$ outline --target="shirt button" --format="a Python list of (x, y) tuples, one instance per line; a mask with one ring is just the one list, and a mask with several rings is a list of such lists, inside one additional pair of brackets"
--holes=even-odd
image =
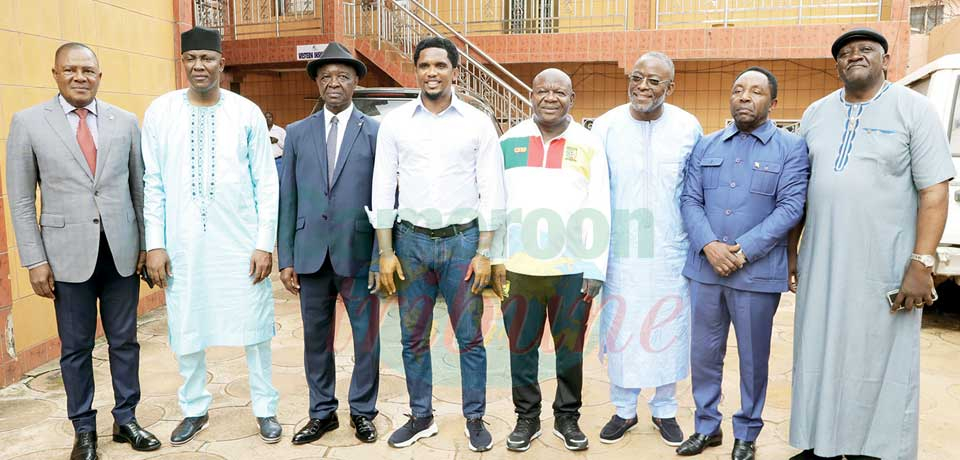
[(735, 188), (736, 187), (736, 183), (737, 182), (733, 181), (729, 183), (731, 188)]
[(736, 158), (735, 162), (736, 164), (740, 164), (742, 163), (742, 159), (740, 158)]
[(732, 210), (728, 209), (726, 210), (725, 211), (725, 215), (729, 216), (732, 215)]
[(99, 196), (99, 191), (95, 191), (94, 194), (94, 196)]
[(94, 224), (99, 224), (100, 220), (98, 218), (94, 218), (93, 221)]
[(727, 236), (723, 236), (722, 239), (723, 242), (727, 242), (728, 241), (728, 237)]
[(322, 217), (323, 220), (327, 220), (328, 218), (329, 217), (325, 214), (323, 214)]

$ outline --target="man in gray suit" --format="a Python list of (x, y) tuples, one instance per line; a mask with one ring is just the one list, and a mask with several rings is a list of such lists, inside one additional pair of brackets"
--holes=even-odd
[[(67, 412), (77, 434), (70, 460), (93, 460), (97, 459), (96, 412), (92, 407), (94, 384), (91, 358), (97, 326), (97, 301), (99, 297), (101, 321), (109, 346), (109, 359), (115, 399), (113, 441), (130, 443), (136, 451), (151, 451), (161, 447), (156, 437), (139, 426), (134, 414), (140, 398), (139, 376), (139, 345), (135, 334), (139, 288), (138, 276), (145, 262), (142, 212), (143, 202), (143, 168), (137, 119), (133, 114), (96, 99), (101, 73), (96, 55), (84, 44), (68, 43), (57, 49), (53, 74), (61, 94), (51, 100), (13, 115), (7, 147), (7, 182), (12, 218), (22, 265), (29, 268), (31, 284), (36, 294), (53, 300), (61, 345), (61, 371), (67, 397)], [(36, 212), (36, 190), (39, 183), (42, 198), (39, 228)]]

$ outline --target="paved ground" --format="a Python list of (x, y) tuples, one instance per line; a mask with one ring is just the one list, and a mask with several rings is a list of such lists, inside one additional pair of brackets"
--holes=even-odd
[[(265, 445), (259, 440), (249, 404), (245, 359), (241, 348), (218, 348), (208, 351), (210, 390), (214, 394), (210, 427), (187, 445), (175, 448), (167, 442), (180, 417), (176, 394), (181, 381), (167, 343), (166, 317), (162, 309), (143, 317), (140, 322), (142, 400), (137, 419), (165, 442), (162, 450), (142, 455), (109, 440), (112, 399), (106, 343), (101, 341), (93, 353), (97, 388), (94, 406), (99, 409), (98, 424), (102, 459), (265, 459), (276, 460), (320, 458), (351, 459), (547, 459), (582, 458), (638, 460), (676, 458), (673, 449), (662, 444), (649, 422), (645, 404), (640, 407), (641, 424), (618, 444), (600, 444), (597, 433), (613, 412), (608, 400), (606, 372), (597, 358), (596, 327), (592, 327), (587, 350), (582, 427), (590, 438), (590, 450), (576, 454), (566, 451), (559, 440), (547, 432), (528, 452), (519, 455), (505, 450), (505, 439), (514, 421), (509, 389), (509, 362), (502, 322), (495, 300), (488, 296), (484, 319), (489, 365), (487, 422), (496, 442), (492, 451), (480, 455), (469, 451), (463, 433), (463, 420), (460, 415), (458, 361), (447, 315), (437, 308), (434, 344), (435, 405), (441, 433), (404, 450), (390, 449), (385, 440), (393, 428), (404, 422), (407, 402), (400, 358), (399, 327), (395, 301), (387, 305), (382, 327), (381, 415), (376, 420), (382, 439), (367, 446), (353, 439), (345, 409), (340, 411), (341, 428), (313, 445), (293, 446), (289, 437), (305, 422), (308, 393), (302, 370), (302, 327), (297, 299), (281, 291), (275, 274), (277, 337), (273, 340), (274, 381), (281, 394), (278, 418), (284, 426), (284, 439), (277, 445)], [(56, 361), (31, 372), (23, 381), (0, 390), (0, 459), (67, 459), (72, 442), (72, 428), (65, 416), (65, 398)], [(942, 460), (956, 458), (954, 441), (960, 429), (960, 375), (960, 321), (955, 317), (928, 314), (922, 336), (921, 459)], [(764, 430), (758, 442), (758, 457), (767, 460), (785, 460), (796, 452), (788, 443), (794, 297), (785, 295), (776, 319)], [(353, 352), (345, 315), (340, 311), (336, 348), (338, 352), (338, 396), (344, 408)], [(720, 407), (725, 415), (724, 429), (732, 434), (729, 420), (739, 403), (735, 339), (731, 333), (724, 387), (726, 398)], [(554, 388), (552, 353), (547, 343), (541, 356), (541, 379), (544, 390), (545, 417), (549, 417)], [(693, 404), (688, 379), (679, 384), (680, 422), (686, 432), (692, 429)], [(722, 447), (709, 450), (699, 458), (711, 460), (729, 459), (730, 439)], [(544, 418), (545, 428), (552, 426), (552, 418)]]

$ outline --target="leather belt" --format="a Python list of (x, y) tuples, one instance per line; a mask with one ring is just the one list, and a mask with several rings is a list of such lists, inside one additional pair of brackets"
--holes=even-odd
[(464, 224), (455, 224), (436, 229), (432, 229), (416, 226), (405, 221), (400, 221), (398, 225), (404, 228), (427, 236), (431, 238), (448, 238), (460, 234), (477, 227), (477, 221), (476, 219)]

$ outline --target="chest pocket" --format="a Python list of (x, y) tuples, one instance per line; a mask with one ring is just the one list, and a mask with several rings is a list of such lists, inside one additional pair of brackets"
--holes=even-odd
[(775, 194), (778, 182), (780, 177), (782, 165), (778, 163), (760, 161), (753, 164), (753, 169), (751, 175), (751, 180), (750, 191), (758, 194), (771, 196)]
[(724, 160), (722, 157), (705, 157), (700, 160), (703, 188), (706, 189), (713, 189), (717, 188), (719, 184), (720, 170)]

